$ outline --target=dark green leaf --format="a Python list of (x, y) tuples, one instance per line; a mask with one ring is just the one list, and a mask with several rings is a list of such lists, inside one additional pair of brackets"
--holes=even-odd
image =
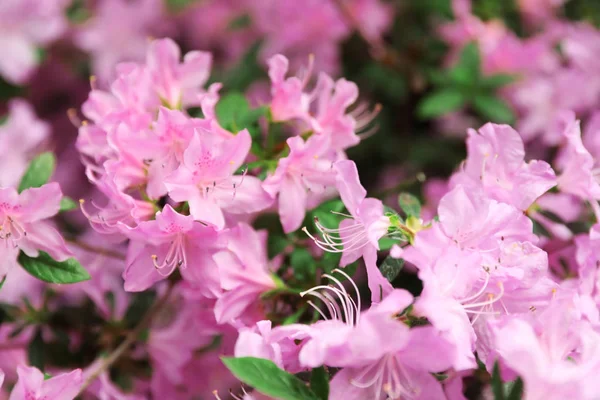
[(425, 119), (438, 117), (450, 112), (458, 110), (463, 107), (466, 101), (466, 97), (457, 89), (449, 88), (447, 89), (443, 89), (432, 94), (424, 98), (418, 106), (418, 113), (419, 117)]
[(496, 89), (513, 83), (516, 79), (515, 75), (503, 74), (497, 74), (485, 78), (482, 80), (481, 85), (486, 88), (491, 89)]
[(28, 359), (30, 365), (42, 370), (44, 369), (45, 362), (44, 347), (44, 341), (42, 335), (41, 329), (38, 329), (35, 334), (34, 338), (32, 340), (29, 344), (27, 349)]
[(547, 218), (551, 221), (556, 223), (563, 224), (566, 222), (562, 220), (562, 218), (553, 212), (548, 210), (540, 210), (537, 212)]
[(277, 255), (281, 254), (287, 246), (290, 241), (284, 236), (273, 234), (268, 235), (267, 245), (268, 257), (271, 259)]
[(479, 47), (476, 42), (470, 42), (462, 49), (457, 66), (459, 68), (469, 74), (470, 82), (476, 81), (479, 79), (481, 72), (481, 63)]
[(501, 379), (500, 374), (499, 365), (496, 361), (493, 368), (491, 384), (492, 390), (494, 396), (494, 400), (506, 400), (504, 389), (504, 385)]
[(166, 4), (167, 8), (170, 12), (179, 12), (185, 9), (185, 8), (198, 1), (199, 0), (166, 0)]
[(60, 204), (60, 212), (65, 212), (73, 210), (77, 208), (78, 207), (78, 203), (76, 202), (71, 198), (67, 196), (65, 196), (61, 199)]
[(509, 124), (514, 122), (515, 116), (511, 108), (501, 99), (485, 94), (475, 95), (472, 101), (473, 108), (485, 119), (487, 119), (492, 122)]
[(388, 256), (383, 262), (379, 268), (382, 274), (389, 282), (393, 282), (393, 281), (398, 275), (402, 269), (404, 265), (404, 260), (395, 258)]
[(248, 113), (249, 105), (244, 95), (240, 93), (234, 92), (222, 97), (217, 104), (215, 109), (216, 115), (220, 125), (224, 128), (233, 132), (236, 132), (244, 128), (238, 125), (239, 121)]
[(143, 291), (145, 292), (136, 293), (133, 298), (126, 312), (125, 316), (125, 320), (127, 327), (132, 328), (138, 325), (142, 319), (154, 302), (156, 297), (156, 291)]
[(228, 30), (238, 30), (249, 27), (250, 26), (252, 21), (251, 20), (250, 15), (246, 14), (244, 14), (234, 19), (230, 22), (228, 26)]
[(41, 280), (50, 283), (66, 284), (79, 282), (87, 280), (91, 278), (88, 272), (83, 268), (79, 262), (72, 258), (61, 262), (55, 260), (47, 253), (40, 251), (38, 257), (34, 258), (27, 256), (24, 252), (19, 253), (18, 262), (28, 273)]
[(520, 400), (523, 398), (524, 388), (524, 383), (520, 377), (513, 381), (505, 384), (505, 388), (507, 393), (507, 400)]
[(539, 236), (542, 236), (550, 238), (552, 237), (552, 234), (542, 225), (538, 222), (534, 220), (532, 220), (533, 224), (533, 233)]
[(6, 276), (4, 276), (4, 277), (0, 282), (0, 288), (1, 290), (6, 280)]
[(322, 400), (328, 400), (329, 396), (329, 375), (324, 367), (321, 367), (312, 369), (310, 381), (310, 387), (317, 396), (319, 398)]
[(388, 237), (382, 237), (379, 241), (379, 249), (382, 251), (389, 250), (393, 245), (398, 243), (398, 240)]
[(54, 171), (55, 167), (55, 156), (50, 152), (46, 152), (33, 159), (20, 182), (18, 189), (19, 193), (28, 188), (37, 188), (47, 183)]
[(301, 281), (314, 279), (316, 271), (316, 263), (311, 253), (307, 249), (303, 248), (296, 248), (292, 253), (290, 257), (290, 263), (292, 267), (294, 272), (294, 276)]
[(283, 400), (320, 400), (313, 391), (303, 382), (295, 376), (284, 371), (279, 368), (272, 362), (268, 360), (250, 357), (235, 358), (223, 357), (222, 360), (233, 375), (244, 383), (255, 388), (260, 393)]
[(421, 206), (420, 202), (416, 196), (406, 192), (402, 192), (398, 197), (398, 203), (401, 208), (407, 217), (414, 217), (419, 218), (421, 211)]

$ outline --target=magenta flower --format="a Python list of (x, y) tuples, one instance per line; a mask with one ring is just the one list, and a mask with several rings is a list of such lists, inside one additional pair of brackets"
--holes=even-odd
[(233, 214), (250, 213), (257, 212), (269, 206), (272, 201), (271, 197), (263, 190), (259, 179), (245, 174), (239, 175), (234, 175), (246, 158), (250, 149), (251, 139), (247, 130), (241, 131), (236, 135), (228, 140), (203, 130), (198, 130), (184, 153), (182, 164), (174, 173), (167, 177), (165, 183), (169, 191), (169, 196), (176, 201), (188, 201), (190, 208), (190, 213), (196, 220), (214, 225), (218, 229), (223, 229), (225, 225), (225, 212)]
[(200, 290), (210, 295), (214, 295), (219, 292), (218, 268), (212, 258), (212, 254), (220, 247), (219, 235), (214, 229), (196, 222), (192, 216), (185, 216), (178, 213), (168, 204), (164, 209), (156, 214), (156, 220), (142, 222), (127, 234), (133, 241), (129, 246), (127, 257), (127, 266), (123, 274), (126, 291), (142, 291), (147, 289), (157, 282), (166, 278), (178, 267), (184, 279), (202, 286)]
[(82, 381), (82, 372), (79, 368), (69, 373), (58, 375), (46, 380), (44, 378), (44, 373), (33, 367), (18, 366), (17, 371), (19, 379), (12, 391), (9, 400), (43, 400), (50, 399), (73, 400), (78, 394)]
[(451, 187), (459, 184), (482, 187), (484, 191), (489, 197), (501, 202), (513, 205), (519, 209), (526, 210), (537, 198), (556, 185), (556, 177), (550, 165), (543, 161), (533, 160), (528, 163), (524, 162), (525, 152), (523, 142), (518, 133), (508, 125), (485, 124), (479, 131), (469, 130), (469, 136), (467, 140), (468, 155), (463, 169), (454, 175), (451, 179)]
[(320, 248), (330, 252), (342, 252), (341, 266), (346, 266), (361, 257), (365, 259), (372, 299), (375, 303), (392, 290), (391, 284), (383, 276), (376, 265), (379, 246), (378, 242), (387, 232), (391, 222), (384, 214), (383, 204), (380, 200), (372, 198), (366, 198), (366, 191), (360, 183), (357, 169), (355, 163), (349, 160), (342, 160), (334, 163), (334, 168), (337, 173), (336, 180), (336, 186), (345, 205), (351, 217), (342, 221), (338, 229), (331, 229), (323, 226), (316, 220), (316, 225), (324, 237), (320, 239), (314, 238), (306, 229), (304, 230), (315, 242)]
[(305, 142), (299, 137), (293, 137), (286, 140), (290, 150), (289, 156), (280, 159), (275, 173), (267, 178), (263, 184), (264, 189), (273, 197), (278, 196), (278, 209), (282, 225), (286, 233), (292, 232), (300, 228), (307, 210), (317, 205), (330, 193), (335, 181), (335, 172), (333, 168), (334, 162), (339, 158), (338, 154), (330, 149), (328, 139), (323, 136), (312, 136)]
[(4, 243), (0, 246), (3, 261), (0, 270), (0, 275), (4, 276), (16, 262), (19, 250), (31, 257), (37, 257), (40, 251), (48, 252), (55, 260), (64, 261), (72, 255), (59, 232), (55, 230), (51, 224), (45, 220), (57, 214), (60, 208), (62, 193), (57, 183), (50, 183), (38, 188), (31, 188), (24, 191), (19, 195), (14, 188), (0, 188), (0, 240)]
[(224, 234), (228, 242), (227, 250), (216, 253), (213, 258), (219, 269), (221, 287), (224, 292), (219, 296), (214, 309), (217, 323), (231, 323), (236, 319), (248, 320), (252, 310), (260, 304), (259, 296), (264, 293), (276, 287), (267, 253), (267, 231), (254, 231), (248, 224), (241, 223)]

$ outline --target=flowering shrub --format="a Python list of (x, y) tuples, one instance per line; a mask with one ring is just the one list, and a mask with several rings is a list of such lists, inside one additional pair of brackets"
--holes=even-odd
[(600, 179), (600, 65), (595, 58), (600, 45), (600, 11), (592, 0), (453, 0), (397, 2), (381, 0), (264, 1), (124, 0), (6, 0), (0, 3), (0, 94), (3, 115), (0, 128), (0, 400), (269, 399), (298, 400), (477, 399), (600, 399)]

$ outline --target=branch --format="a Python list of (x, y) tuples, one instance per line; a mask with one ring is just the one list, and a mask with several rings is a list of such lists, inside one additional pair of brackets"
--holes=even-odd
[(67, 239), (67, 242), (86, 251), (96, 253), (104, 256), (113, 258), (121, 260), (125, 260), (127, 258), (122, 253), (108, 249), (103, 248), (94, 246), (74, 239)]
[(98, 378), (101, 374), (112, 366), (129, 348), (133, 344), (137, 341), (141, 333), (144, 329), (148, 328), (153, 318), (166, 304), (174, 288), (174, 284), (169, 281), (169, 285), (163, 296), (156, 301), (146, 313), (138, 325), (128, 334), (123, 342), (107, 357), (103, 361), (96, 371), (89, 375), (82, 385), (78, 395), (82, 395), (86, 388)]

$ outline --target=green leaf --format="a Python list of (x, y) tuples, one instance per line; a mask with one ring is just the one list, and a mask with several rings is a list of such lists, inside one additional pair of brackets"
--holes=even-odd
[(512, 83), (516, 80), (516, 76), (507, 74), (498, 74), (483, 78), (481, 86), (488, 89), (496, 89), (508, 85)]
[(40, 187), (46, 183), (47, 183), (54, 171), (56, 162), (55, 157), (51, 152), (46, 152), (33, 159), (20, 182), (18, 189), (19, 193), (28, 188), (35, 188)]
[(421, 211), (421, 206), (420, 202), (417, 197), (407, 192), (402, 192), (398, 197), (398, 203), (402, 210), (406, 215), (408, 217), (414, 217), (419, 218)]
[(61, 262), (55, 260), (47, 253), (40, 251), (38, 257), (34, 258), (28, 256), (22, 252), (19, 254), (18, 261), (21, 266), (29, 273), (35, 277), (45, 282), (62, 284), (75, 283), (88, 280), (91, 278), (88, 272), (83, 268), (79, 262), (72, 258)]
[(501, 379), (500, 374), (499, 365), (496, 361), (493, 368), (491, 384), (492, 390), (494, 396), (494, 400), (506, 400), (504, 389), (504, 385)]
[(481, 63), (479, 47), (476, 42), (469, 42), (461, 51), (458, 62), (455, 69), (460, 70), (460, 75), (453, 75), (451, 71), (451, 76), (454, 80), (458, 79), (458, 83), (473, 83), (478, 81), (481, 74)]
[(466, 101), (466, 97), (458, 89), (448, 88), (436, 92), (424, 98), (420, 103), (417, 110), (419, 117), (425, 119), (438, 117), (450, 112), (458, 110), (463, 107)]
[(71, 198), (67, 196), (63, 196), (60, 202), (60, 212), (65, 212), (73, 210), (77, 208), (78, 207), (78, 203), (76, 202)]
[(317, 396), (322, 400), (328, 400), (329, 396), (329, 375), (324, 367), (320, 367), (312, 369), (310, 381), (310, 387)]
[(238, 122), (248, 113), (249, 105), (244, 95), (238, 92), (234, 92), (222, 97), (220, 101), (217, 104), (215, 109), (216, 115), (220, 125), (225, 129), (236, 132), (244, 128), (236, 124)]
[(198, 1), (199, 0), (166, 0), (166, 2), (167, 10), (171, 12), (179, 12), (185, 9), (185, 8)]
[(6, 280), (6, 274), (4, 277), (0, 282), (0, 288), (1, 290)]
[(379, 248), (381, 251), (390, 250), (393, 245), (398, 243), (398, 240), (388, 237), (382, 237), (379, 241)]
[(316, 271), (316, 262), (311, 253), (307, 249), (303, 248), (296, 248), (291, 254), (290, 259), (290, 263), (293, 269), (294, 275), (296, 278), (302, 281), (314, 279)]
[(524, 383), (520, 377), (513, 381), (505, 384), (505, 388), (508, 393), (507, 400), (520, 400), (523, 398), (524, 388)]
[(42, 335), (41, 329), (38, 329), (33, 339), (28, 345), (27, 349), (28, 359), (30, 365), (42, 370), (44, 369), (45, 362), (44, 345), (44, 341)]
[(393, 281), (398, 275), (402, 269), (404, 265), (404, 260), (395, 258), (388, 256), (383, 262), (379, 268), (382, 274), (389, 282), (393, 282)]
[(515, 116), (511, 108), (502, 100), (491, 95), (484, 94), (480, 94), (473, 97), (472, 104), (473, 108), (483, 117), (490, 120), (492, 122), (509, 124), (514, 122)]
[(222, 360), (233, 375), (244, 383), (253, 387), (260, 393), (283, 400), (319, 400), (315, 393), (302, 381), (293, 375), (286, 372), (277, 367), (273, 362), (264, 359), (249, 357), (235, 358), (223, 357)]

